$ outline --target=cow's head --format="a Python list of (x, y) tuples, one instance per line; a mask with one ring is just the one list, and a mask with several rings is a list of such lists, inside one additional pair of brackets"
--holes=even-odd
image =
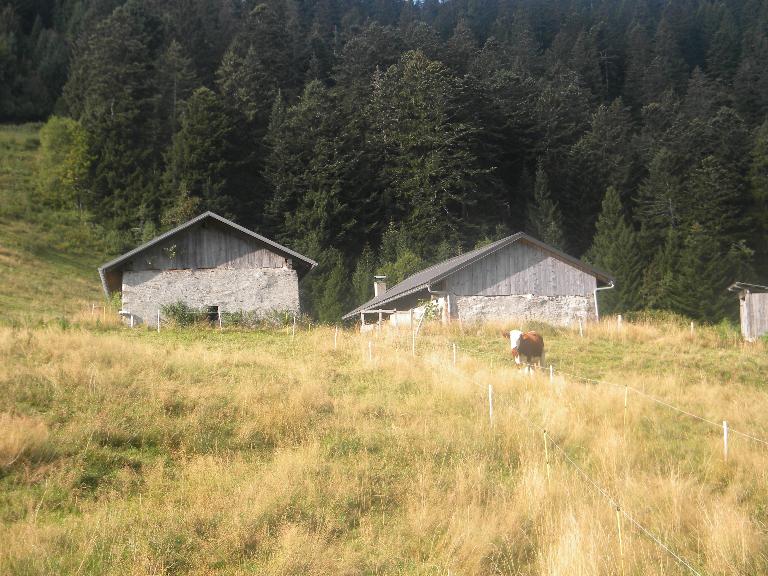
[(518, 348), (522, 335), (522, 331), (518, 330), (513, 330), (509, 332), (509, 334), (511, 349), (514, 356), (516, 364), (521, 364)]

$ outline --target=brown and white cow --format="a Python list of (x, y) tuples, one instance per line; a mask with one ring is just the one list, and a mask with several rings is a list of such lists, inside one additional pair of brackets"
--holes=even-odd
[(509, 336), (512, 353), (515, 359), (516, 364), (521, 365), (524, 361), (527, 365), (532, 364), (534, 359), (538, 359), (538, 366), (542, 365), (544, 361), (544, 342), (542, 336), (533, 331), (525, 332), (518, 330), (511, 330)]

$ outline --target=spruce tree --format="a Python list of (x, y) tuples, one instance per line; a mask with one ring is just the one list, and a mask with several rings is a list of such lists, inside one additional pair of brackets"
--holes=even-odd
[(234, 155), (232, 138), (234, 130), (233, 122), (228, 116), (219, 97), (208, 88), (198, 88), (190, 97), (181, 121), (180, 129), (174, 137), (172, 146), (167, 159), (168, 164), (164, 178), (171, 202), (169, 208), (173, 210), (189, 203), (188, 197), (197, 198), (199, 210), (211, 210), (229, 218), (237, 218), (237, 191), (232, 189), (229, 178), (233, 170), (232, 159)]
[(326, 252), (323, 264), (324, 270), (320, 270), (322, 277), (322, 286), (319, 292), (319, 296), (316, 300), (315, 311), (318, 318), (321, 322), (331, 323), (340, 321), (342, 315), (350, 305), (348, 296), (349, 292), (349, 283), (348, 274), (341, 255), (337, 250), (331, 249)]
[(376, 273), (376, 258), (369, 244), (366, 244), (356, 263), (355, 271), (352, 276), (353, 305), (358, 305), (364, 303), (373, 296), (372, 289), (373, 278)]
[(618, 191), (613, 187), (609, 187), (606, 191), (602, 204), (602, 210), (596, 224), (596, 233), (591, 247), (585, 255), (585, 259), (615, 277), (615, 289), (603, 293), (600, 307), (605, 313), (620, 312), (641, 308), (640, 293), (644, 264), (634, 230), (626, 222)]
[(89, 206), (101, 217), (113, 221), (118, 228), (130, 228), (147, 219), (157, 219), (161, 200), (161, 189), (157, 178), (163, 141), (158, 112), (159, 97), (156, 66), (161, 38), (159, 21), (153, 13), (136, 0), (132, 0), (117, 9), (80, 40), (75, 48), (70, 75), (64, 91), (69, 108), (87, 132), (91, 155), (95, 158), (88, 185), (92, 192), (93, 205)]
[(161, 95), (161, 114), (167, 128), (166, 136), (169, 141), (177, 129), (183, 103), (191, 94), (198, 83), (192, 62), (179, 42), (173, 40), (161, 57), (158, 67), (158, 84)]
[(678, 268), (672, 278), (668, 299), (671, 309), (692, 318), (715, 322), (727, 317), (735, 317), (737, 299), (726, 288), (738, 279), (736, 275), (744, 268), (742, 258), (749, 254), (737, 250), (722, 251), (722, 241), (698, 224), (693, 224), (687, 234), (680, 255)]
[(551, 197), (547, 175), (540, 161), (537, 168), (533, 199), (528, 208), (527, 230), (536, 238), (556, 248), (563, 250), (565, 245), (562, 227), (562, 217), (558, 207)]
[(754, 244), (757, 250), (756, 259), (756, 269), (758, 276), (763, 278), (768, 277), (768, 120), (766, 120), (756, 132), (752, 149), (749, 173), (749, 180), (753, 202), (755, 207), (753, 217), (757, 238)]

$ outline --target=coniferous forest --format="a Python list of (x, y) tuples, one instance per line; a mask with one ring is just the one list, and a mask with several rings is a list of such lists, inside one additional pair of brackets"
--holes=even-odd
[(117, 253), (209, 209), (318, 260), (303, 285), (306, 308), (321, 321), (330, 321), (371, 296), (373, 273), (387, 273), (390, 284), (427, 265), (522, 229), (615, 275), (617, 289), (601, 294), (602, 311), (669, 310), (709, 322), (736, 315), (737, 299), (725, 289), (735, 280), (767, 283), (768, 268), (768, 3), (763, 0), (423, 0), (242, 0), (16, 0), (0, 3), (0, 122), (41, 121), (41, 203), (73, 211), (108, 230), (112, 251)]

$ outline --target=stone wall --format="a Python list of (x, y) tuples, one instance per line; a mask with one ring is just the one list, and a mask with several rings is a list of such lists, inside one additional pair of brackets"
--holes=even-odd
[(595, 320), (594, 300), (592, 296), (538, 296), (528, 295), (494, 296), (451, 296), (451, 313), (454, 318), (460, 318), (462, 322), (506, 321), (511, 320), (534, 320), (562, 326), (578, 323), (578, 319)]
[(123, 271), (122, 309), (133, 314), (135, 323), (144, 323), (155, 327), (157, 312), (163, 306), (181, 301), (194, 308), (202, 309), (211, 306), (218, 306), (221, 312), (249, 311), (261, 316), (273, 310), (281, 311), (286, 310), (299, 311), (298, 277), (296, 271), (288, 268), (263, 268), (241, 269), (214, 268), (191, 270), (175, 270)]

